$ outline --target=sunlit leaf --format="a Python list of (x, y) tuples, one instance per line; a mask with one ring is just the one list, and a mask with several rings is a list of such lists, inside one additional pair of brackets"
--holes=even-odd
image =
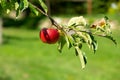
[(30, 9), (37, 17), (39, 15), (39, 11), (31, 4), (29, 4)]
[(83, 55), (84, 63), (87, 64), (87, 57), (83, 51)]
[(79, 54), (76, 48), (75, 49), (75, 55), (78, 56)]
[[(28, 0), (21, 0), (19, 4), (19, 6), (16, 11), (16, 17), (17, 19), (20, 14), (21, 13), (26, 9), (27, 9), (29, 4)], [(17, 7), (17, 4), (16, 5)]]
[(87, 60), (83, 53), (79, 48), (77, 45), (75, 48), (80, 60), (82, 68), (85, 68), (85, 66), (87, 62)]
[(29, 2), (28, 4), (28, 0), (23, 0), (21, 1), (20, 2), (20, 11), (23, 12), (27, 7), (28, 9)]
[(48, 11), (48, 9), (46, 5), (43, 1), (44, 0), (39, 0), (39, 2), (45, 13), (49, 12)]
[(12, 1), (5, 0), (1, 0), (0, 5), (2, 9), (2, 13), (6, 13), (9, 14), (10, 12), (10, 11), (14, 10), (14, 5), (15, 1), (14, 0)]
[(69, 20), (68, 25), (69, 26), (71, 26), (75, 24), (76, 25), (81, 25), (81, 23), (84, 27), (86, 25), (86, 21), (84, 17), (82, 16), (78, 16), (80, 17), (74, 17)]
[(65, 38), (67, 45), (68, 48), (71, 48), (72, 46), (70, 39), (68, 35), (66, 35)]
[(16, 11), (16, 20), (20, 14), (20, 12), (21, 14), (24, 8), (24, 5), (22, 1), (21, 3), (20, 1), (19, 6)]
[(16, 11), (19, 7), (19, 6), (18, 2), (15, 2), (15, 9)]
[[(82, 44), (80, 43), (75, 46), (76, 47), (77, 45), (80, 50), (82, 48)], [(79, 54), (76, 48), (75, 49), (75, 55), (78, 56)]]
[(90, 38), (91, 36), (92, 44), (91, 42), (92, 49), (94, 52), (95, 53), (97, 49), (97, 45), (98, 47), (97, 42), (92, 34), (89, 34)]
[(113, 43), (117, 45), (117, 43), (115, 39), (111, 36), (103, 36), (105, 37), (111, 40), (112, 40)]
[(78, 32), (79, 37), (82, 41), (83, 42), (88, 43), (88, 39), (86, 35), (86, 33), (80, 32)]
[(7, 9), (6, 12), (8, 15), (10, 13), (10, 9)]
[(60, 38), (58, 42), (58, 51), (61, 53), (64, 46), (66, 42), (64, 36), (60, 36)]

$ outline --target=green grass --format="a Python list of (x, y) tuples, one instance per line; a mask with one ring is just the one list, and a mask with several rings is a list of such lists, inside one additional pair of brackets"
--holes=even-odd
[(81, 68), (80, 62), (78, 57), (75, 56), (74, 51), (73, 49), (67, 50), (69, 49), (65, 48), (64, 47), (63, 54), (61, 54), (57, 51), (56, 46), (57, 48), (56, 44), (52, 45), (45, 44), (40, 41), (39, 38), (39, 31), (37, 30), (26, 30), (20, 29), (4, 28), (4, 44), (0, 46), (0, 80), (120, 80), (120, 51), (119, 53), (120, 45), (120, 32), (118, 31), (114, 31), (114, 36), (118, 43), (118, 45), (116, 46), (109, 40), (101, 38), (96, 38), (98, 39), (99, 47), (97, 52), (95, 53), (97, 54), (92, 54), (92, 50), (91, 52), (88, 48), (84, 47), (84, 49), (86, 53), (88, 58), (88, 62), (85, 69), (83, 71)]

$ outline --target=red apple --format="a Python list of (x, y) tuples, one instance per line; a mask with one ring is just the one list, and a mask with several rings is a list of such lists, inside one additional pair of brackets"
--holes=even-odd
[(51, 28), (43, 28), (42, 30), (41, 28), (40, 35), (39, 33), (40, 38), (42, 41), (42, 42), (50, 44), (53, 44), (57, 42), (59, 38), (59, 33), (57, 29)]

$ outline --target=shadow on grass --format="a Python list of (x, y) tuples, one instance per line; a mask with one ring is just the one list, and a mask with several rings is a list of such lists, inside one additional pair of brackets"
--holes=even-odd
[[(40, 39), (36, 37), (26, 37), (14, 36), (7, 35), (3, 35), (3, 44), (9, 44), (12, 40), (21, 41), (36, 41)], [(0, 80), (1, 80), (1, 79), (0, 78)]]
[(0, 76), (0, 80), (13, 80), (8, 76)]
[(12, 80), (12, 79), (4, 70), (0, 70), (0, 80)]

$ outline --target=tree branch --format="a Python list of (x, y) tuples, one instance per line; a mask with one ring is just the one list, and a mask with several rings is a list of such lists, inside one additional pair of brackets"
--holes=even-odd
[(52, 24), (53, 25), (59, 29), (61, 30), (62, 28), (63, 27), (59, 25), (51, 16), (44, 12), (44, 11), (33, 4), (29, 2), (29, 4), (30, 4), (35, 8), (41, 13), (50, 19), (50, 20)]

